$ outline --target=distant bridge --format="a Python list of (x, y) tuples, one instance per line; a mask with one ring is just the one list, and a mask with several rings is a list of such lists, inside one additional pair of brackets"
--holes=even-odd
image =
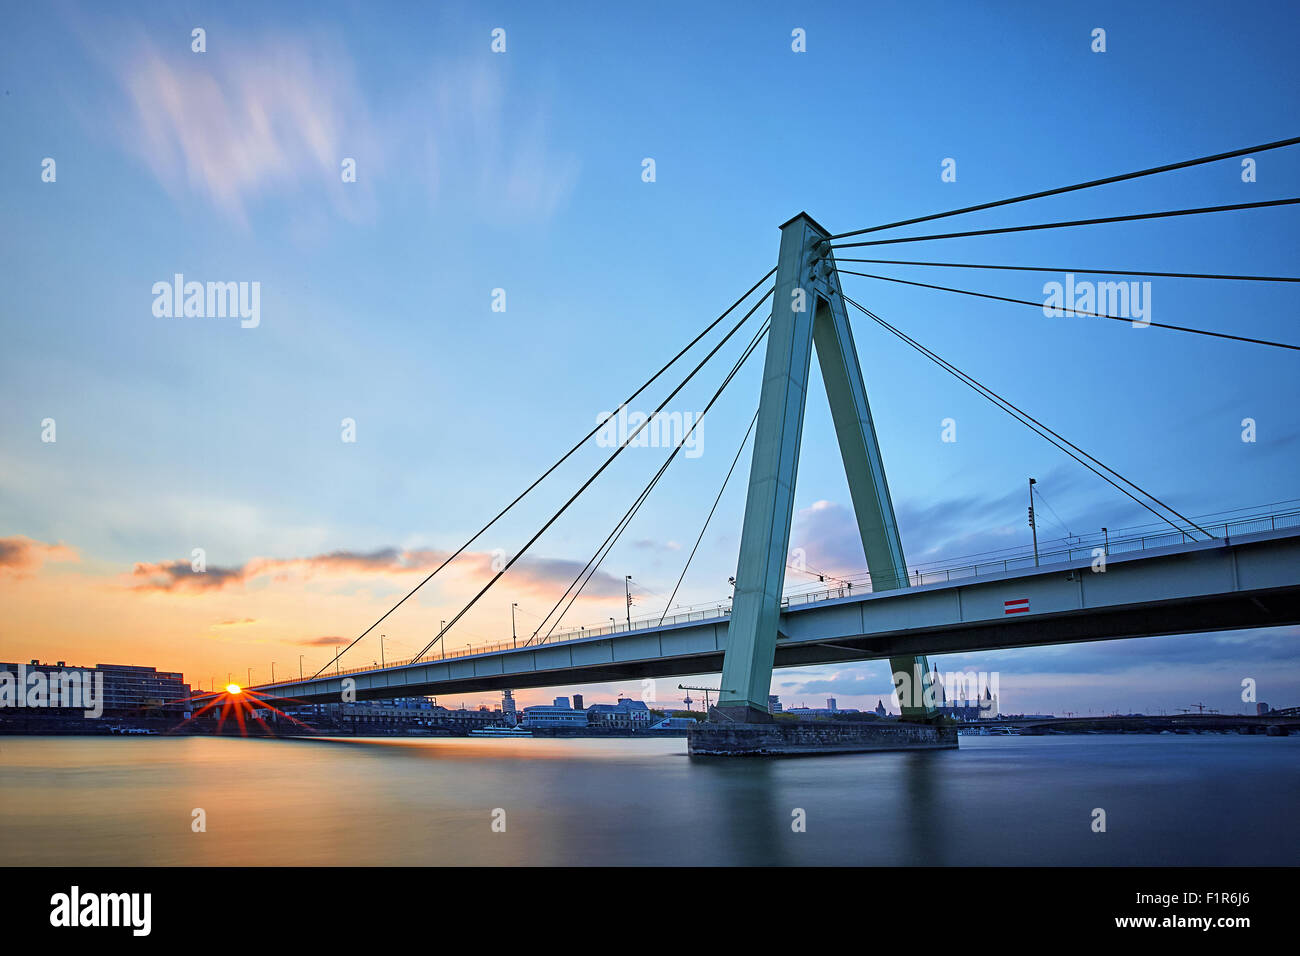
[(1199, 731), (1256, 731), (1276, 727), (1291, 733), (1300, 732), (1300, 708), (1289, 708), (1290, 712), (1274, 711), (1261, 715), (1235, 714), (1113, 715), (1058, 717), (1003, 717), (960, 724), (960, 730), (979, 729), (1017, 728), (1036, 731), (1061, 730), (1070, 733), (1086, 732), (1090, 729), (1105, 732), (1151, 733), (1167, 729), (1176, 732)]

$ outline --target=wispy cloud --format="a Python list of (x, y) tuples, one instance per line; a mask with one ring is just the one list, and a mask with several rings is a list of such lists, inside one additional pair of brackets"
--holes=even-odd
[(319, 36), (313, 40), (270, 38), (242, 40), (207, 54), (163, 53), (153, 43), (142, 39), (115, 69), (128, 104), (128, 119), (121, 127), (124, 143), (146, 163), (170, 192), (194, 191), (231, 219), (246, 224), (249, 203), (261, 197), (302, 191), (314, 185), (347, 214), (355, 214), (357, 193), (368, 191), (361, 180), (344, 190), (339, 166), (345, 157), (358, 158), (373, 167), (382, 159), (373, 121), (354, 80), (348, 55), (336, 44)]
[[(949, 560), (1029, 545), (1030, 540), (1025, 518), (1027, 494), (1022, 487), (995, 494), (970, 494), (925, 501), (909, 498), (896, 498), (896, 515), (909, 565)], [(821, 499), (795, 513), (789, 545), (804, 549), (809, 567), (840, 574), (862, 571), (867, 565), (855, 516), (850, 505)], [(1072, 531), (1078, 531), (1076, 518), (1059, 503), (1071, 499), (1123, 520), (1142, 520), (1145, 513), (1125, 502), (1096, 505), (1098, 488), (1089, 485), (1090, 476), (1081, 476), (1075, 469), (1061, 468), (1052, 470), (1044, 479)], [(1040, 542), (1046, 544), (1050, 535), (1065, 532), (1051, 511), (1041, 511)]]
[[(509, 83), (506, 66), (479, 58), (435, 61), (401, 96), (373, 103), (366, 95), (345, 42), (321, 29), (300, 35), (241, 35), (238, 42), (214, 43), (204, 55), (154, 41), (142, 33), (113, 46), (119, 55), (106, 62), (118, 97), (109, 101), (122, 146), (139, 157), (173, 197), (197, 196), (232, 221), (247, 226), (258, 204), (304, 196), (350, 220), (374, 218), (378, 183), (422, 187), (433, 205), (464, 203), (482, 217), (547, 219), (564, 204), (576, 183), (579, 167), (575, 153), (555, 145), (544, 95)], [(355, 160), (356, 181), (343, 183), (343, 160)], [(301, 215), (314, 222), (320, 218), (314, 205)]]
[(472, 196), (477, 207), (490, 214), (545, 220), (557, 211), (571, 193), (580, 170), (576, 154), (553, 145), (545, 104), (538, 94), (510, 89), (500, 64), (478, 58), (434, 65), (424, 87), (393, 124), (395, 137), (410, 138), (412, 142), (399, 144), (403, 155), (421, 155), (415, 170), (422, 171), (436, 200), (461, 195)]
[[(887, 696), (890, 685), (889, 669), (887, 665), (877, 664), (836, 670), (832, 673), (803, 680), (791, 680), (789, 675), (778, 673), (780, 692), (795, 695), (826, 695), (848, 697), (865, 697), (874, 694)], [(820, 707), (820, 700), (815, 704)]]

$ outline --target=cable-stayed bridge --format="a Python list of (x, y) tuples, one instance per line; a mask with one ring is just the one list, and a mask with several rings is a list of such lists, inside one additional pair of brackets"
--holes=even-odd
[[(928, 681), (927, 654), (1273, 626), (1300, 623), (1300, 529), (1292, 516), (1271, 516), (1268, 529), (1209, 525), (1188, 517), (851, 297), (841, 287), (842, 274), (1043, 308), (1043, 303), (840, 268), (840, 262), (1051, 272), (1051, 267), (860, 258), (836, 260), (836, 250), (1188, 216), (1230, 214), (1300, 203), (1299, 197), (925, 235), (863, 239), (867, 235), (1300, 144), (1300, 137), (833, 235), (804, 212), (782, 225), (777, 265), (617, 407), (621, 411), (706, 341), (732, 314), (750, 306), (644, 420), (409, 662), (344, 671), (341, 658), (590, 441), (601, 426), (591, 431), (313, 677), (250, 688), (257, 696), (311, 702), (338, 701), (345, 688), (359, 699), (629, 680), (722, 671), (722, 685), (714, 718), (746, 724), (768, 720), (767, 701), (773, 667), (889, 658), (893, 674), (913, 677), (917, 694)], [(764, 341), (764, 366), (757, 410), (667, 605), (671, 606), (736, 466), (753, 437), (741, 543), (732, 599), (712, 610), (567, 634), (557, 628), (690, 437), (684, 435), (532, 635), (491, 647), (449, 652), (443, 639), (572, 505), (757, 314), (765, 314), (691, 428), (692, 432)], [(849, 306), (908, 345), (1167, 525), (1178, 541), (1134, 549), (1105, 547), (993, 573), (911, 579), (849, 320)], [(870, 576), (870, 588), (845, 587), (800, 599), (785, 594), (791, 524), (812, 353), (816, 352)], [(1240, 333), (1144, 320), (1067, 303), (1061, 313), (1231, 341), (1236, 348), (1300, 349), (1300, 345)], [(1221, 281), (1295, 283), (1300, 277), (1076, 268), (1069, 272)], [(901, 705), (904, 720), (928, 721), (934, 706), (908, 696)], [(1035, 494), (1031, 480), (1029, 514), (1036, 541)]]
[[(774, 666), (814, 665), (921, 655), (1213, 631), (1300, 622), (1300, 522), (1282, 530), (1250, 533), (1216, 541), (1158, 547), (1110, 556), (1105, 573), (1094, 573), (1092, 556), (1033, 568), (994, 572), (877, 593), (842, 588), (806, 595), (781, 607)], [(653, 620), (566, 634), (540, 645), (506, 641), (490, 647), (431, 654), (418, 661), (345, 670), (253, 688), (258, 694), (316, 703), (340, 701), (346, 678), (357, 699), (467, 693), (513, 688), (628, 681), (721, 671), (727, 645), (731, 608), (723, 607)], [(1007, 603), (1023, 601), (1028, 610), (1008, 612)]]

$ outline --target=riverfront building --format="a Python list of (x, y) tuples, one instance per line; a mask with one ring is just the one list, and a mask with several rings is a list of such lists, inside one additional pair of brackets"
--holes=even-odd
[[(500, 709), (490, 709), (485, 706), (453, 709), (441, 706), (428, 697), (411, 697), (324, 704), (307, 705), (286, 709), (286, 713), (319, 730), (334, 726), (345, 728), (368, 727), (415, 730), (420, 729), (464, 732), (485, 727), (513, 724), (513, 718)], [(278, 716), (272, 710), (257, 710), (256, 715), (276, 726), (279, 722)]]
[(536, 705), (524, 708), (523, 715), (523, 726), (527, 728), (536, 727), (586, 727), (588, 723), (587, 712), (572, 708), (569, 697), (556, 697), (551, 705)]
[[(42, 674), (49, 686), (60, 686), (60, 676), (76, 672), (98, 686), (102, 679), (103, 717), (116, 718), (162, 716), (179, 720), (189, 716), (191, 691), (182, 674), (177, 672), (159, 672), (153, 667), (111, 664), (99, 664), (94, 667), (68, 666), (63, 660), (50, 664), (34, 659), (26, 664), (0, 662), (0, 672), (10, 674), (16, 681), (20, 674), (29, 677), (34, 674)], [(61, 707), (62, 701), (53, 699), (47, 707), (28, 709), (24, 715), (26, 719), (39, 718), (43, 713), (53, 717), (66, 718), (80, 713), (80, 706), (73, 711)]]
[(830, 698), (827, 702), (829, 706), (825, 708), (795, 707), (788, 708), (783, 712), (800, 717), (831, 717), (841, 714), (858, 714), (859, 710), (852, 708), (837, 708), (835, 698)]
[(648, 728), (652, 722), (652, 716), (645, 702), (622, 698), (615, 704), (596, 704), (587, 708), (586, 713), (588, 726), (632, 730)]

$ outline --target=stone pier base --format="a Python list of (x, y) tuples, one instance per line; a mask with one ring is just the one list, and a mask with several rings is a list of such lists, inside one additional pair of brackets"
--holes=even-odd
[(751, 723), (719, 722), (710, 721), (691, 727), (688, 737), (688, 752), (694, 756), (795, 756), (909, 750), (955, 749), (959, 746), (956, 728), (897, 722), (870, 722), (828, 721)]

